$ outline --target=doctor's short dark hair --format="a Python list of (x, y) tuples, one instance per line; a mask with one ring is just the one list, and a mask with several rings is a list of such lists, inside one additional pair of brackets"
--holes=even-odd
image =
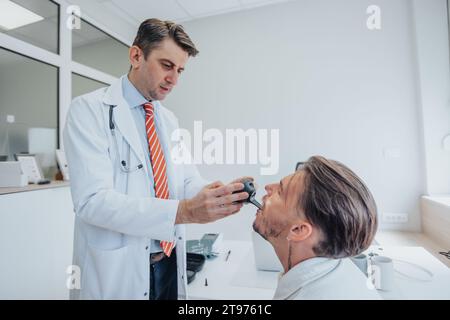
[(317, 256), (335, 258), (351, 257), (359, 254), (368, 248), (371, 244), (375, 235), (378, 225), (376, 204), (371, 193), (363, 181), (352, 171), (342, 163), (319, 156), (313, 156), (297, 170), (304, 172), (303, 189), (299, 197), (298, 208), (309, 222), (320, 230), (322, 236), (320, 242), (312, 249)]
[(164, 21), (154, 18), (143, 21), (140, 25), (137, 34), (132, 45), (138, 46), (144, 53), (145, 58), (147, 58), (149, 53), (159, 45), (164, 39), (168, 38), (173, 39), (175, 43), (192, 57), (196, 56), (199, 52), (190, 38), (184, 30), (182, 26), (171, 21)]

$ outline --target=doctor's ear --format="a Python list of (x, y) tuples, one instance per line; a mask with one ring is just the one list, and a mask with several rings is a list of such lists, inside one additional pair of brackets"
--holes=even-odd
[(295, 224), (292, 225), (287, 236), (287, 240), (296, 242), (303, 241), (310, 237), (312, 233), (313, 229), (312, 225), (309, 222), (305, 221), (300, 221)]
[(143, 59), (143, 52), (138, 46), (134, 45), (130, 47), (129, 52), (129, 59), (131, 64), (133, 68), (135, 68), (139, 66), (139, 62), (142, 57)]

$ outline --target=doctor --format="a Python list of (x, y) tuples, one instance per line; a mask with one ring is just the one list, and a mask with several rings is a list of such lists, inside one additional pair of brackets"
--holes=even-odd
[(129, 51), (130, 71), (110, 86), (76, 98), (72, 101), (64, 131), (64, 143), (71, 175), (71, 189), (75, 212), (74, 249), (74, 264), (80, 268), (80, 287), (71, 291), (71, 299), (169, 299), (186, 298), (187, 280), (184, 224), (212, 222), (238, 212), (242, 205), (234, 202), (247, 198), (246, 192), (231, 193), (243, 189), (239, 179), (227, 185), (217, 182), (208, 184), (202, 179), (194, 165), (180, 163), (172, 160), (170, 151), (178, 147), (170, 138), (173, 131), (178, 128), (177, 118), (160, 103), (176, 85), (189, 57), (199, 53), (181, 26), (168, 21), (149, 19), (141, 24), (133, 44)]

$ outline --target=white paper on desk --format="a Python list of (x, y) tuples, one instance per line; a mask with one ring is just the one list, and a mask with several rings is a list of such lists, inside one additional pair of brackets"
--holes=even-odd
[(249, 251), (239, 266), (236, 272), (233, 276), (231, 281), (231, 285), (241, 287), (259, 288), (266, 289), (275, 290), (277, 286), (279, 272), (267, 271), (263, 271), (257, 270), (254, 260), (254, 255), (251, 249)]

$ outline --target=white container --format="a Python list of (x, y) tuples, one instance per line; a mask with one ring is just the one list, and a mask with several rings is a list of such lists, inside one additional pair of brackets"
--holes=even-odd
[(24, 174), (18, 161), (8, 161), (4, 162), (0, 162), (0, 187), (22, 187), (28, 185), (28, 177)]
[(371, 259), (374, 279), (374, 284), (376, 289), (384, 291), (391, 291), (394, 286), (394, 267), (392, 259), (382, 256), (376, 256)]

